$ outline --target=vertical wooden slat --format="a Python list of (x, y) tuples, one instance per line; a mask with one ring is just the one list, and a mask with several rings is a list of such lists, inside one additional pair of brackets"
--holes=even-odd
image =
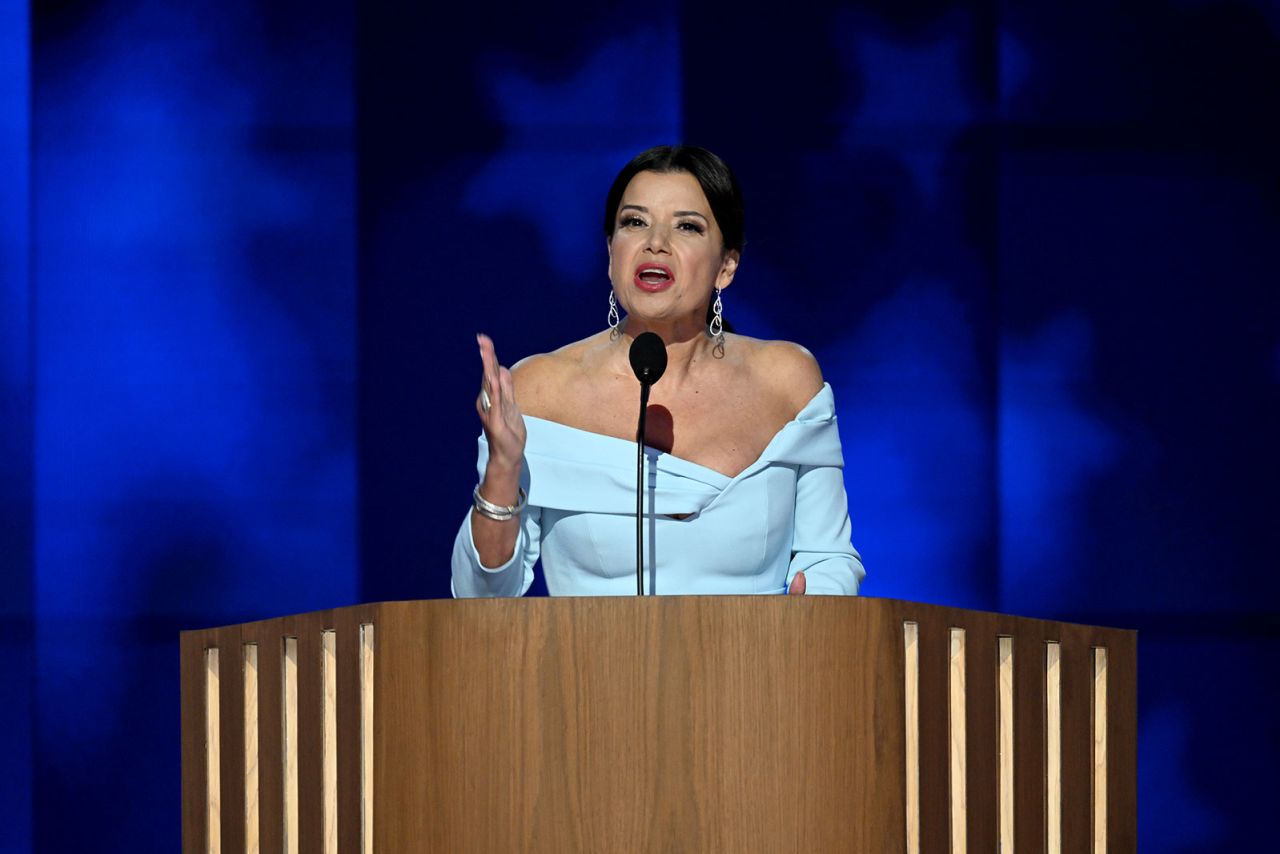
[(205, 650), (205, 766), (206, 770), (205, 847), (206, 854), (221, 854), (221, 746), (219, 648), (211, 647)]
[(1107, 780), (1107, 830), (1108, 850), (1115, 852), (1130, 852), (1138, 849), (1137, 830), (1137, 651), (1138, 635), (1132, 632), (1110, 632), (1107, 642), (1108, 700), (1107, 729), (1108, 757)]
[(919, 736), (919, 657), (918, 626), (916, 622), (907, 621), (903, 623), (904, 637), (904, 684), (905, 740), (905, 782), (906, 848), (907, 854), (919, 854), (920, 849)]
[(998, 638), (997, 660), (998, 678), (998, 719), (999, 739), (998, 786), (998, 851), (1007, 854), (1014, 851), (1014, 680), (1013, 638), (1006, 636)]
[(305, 615), (298, 622), (298, 798), (298, 838), (300, 850), (308, 852), (321, 852), (324, 844), (323, 754), (323, 630), (332, 626), (329, 612), (317, 612)]
[(1088, 852), (1091, 844), (1092, 830), (1092, 699), (1094, 675), (1093, 647), (1088, 627), (1067, 624), (1061, 627), (1061, 700), (1062, 722), (1061, 741), (1062, 807), (1062, 850), (1070, 852)]
[(373, 815), (374, 793), (373, 755), (374, 745), (374, 706), (375, 626), (367, 623), (360, 626), (360, 783), (361, 809), (361, 851), (365, 854), (372, 854), (374, 847), (373, 833), (374, 829)]
[(297, 637), (284, 637), (282, 651), (282, 704), (281, 708), (282, 716), (281, 728), (282, 734), (282, 792), (283, 810), (282, 820), (283, 850), (288, 854), (296, 854), (299, 850), (299, 813), (298, 792), (299, 788), (298, 753), (298, 646)]
[(954, 854), (964, 854), (967, 850), (967, 750), (966, 714), (965, 629), (951, 627), (949, 639), (949, 667), (948, 678), (949, 694), (948, 711), (949, 733), (949, 807), (950, 851)]
[(258, 805), (260, 850), (274, 854), (285, 850), (283, 833), (284, 821), (283, 797), (284, 791), (283, 761), (284, 753), (284, 636), (289, 633), (289, 618), (264, 624), (247, 625), (241, 639), (258, 643), (260, 654), (258, 660), (259, 693), (258, 698), (258, 745), (259, 749), (258, 776)]
[(1107, 848), (1107, 648), (1094, 648), (1093, 730), (1092, 847), (1093, 854), (1106, 854)]
[(1014, 819), (1015, 847), (1018, 852), (1043, 852), (1046, 838), (1045, 812), (1046, 795), (1045, 758), (1045, 687), (1046, 683), (1044, 637), (1041, 629), (1020, 625), (1013, 636), (1014, 656)]
[(219, 663), (225, 668), (219, 694), (221, 727), (220, 744), (221, 748), (220, 795), (221, 841), (222, 851), (226, 854), (241, 854), (243, 849), (244, 795), (244, 708), (241, 635), (239, 625), (219, 628), (215, 633), (216, 645), (227, 652), (225, 659)]
[(258, 643), (243, 643), (243, 668), (244, 780), (244, 847), (247, 854), (258, 854), (260, 850), (259, 799), (259, 714)]
[(205, 849), (206, 797), (207, 779), (205, 749), (206, 740), (205, 721), (206, 667), (204, 653), (207, 644), (202, 632), (191, 631), (182, 633), (179, 645), (181, 696), (182, 818), (182, 851), (186, 854), (197, 854)]
[(362, 643), (360, 625), (364, 616), (360, 609), (340, 609), (333, 612), (333, 627), (337, 633), (337, 806), (338, 850), (344, 854), (358, 854), (362, 851), (361, 834), (361, 734), (360, 730), (361, 696), (360, 676)]
[(1061, 692), (1061, 646), (1059, 642), (1051, 641), (1045, 644), (1045, 769), (1046, 803), (1045, 807), (1046, 845), (1047, 854), (1062, 854), (1062, 771), (1061, 767), (1062, 751), (1061, 737), (1062, 725)]
[(321, 633), (321, 718), (322, 732), (321, 755), (322, 777), (321, 783), (322, 799), (322, 854), (336, 854), (338, 835), (338, 787), (337, 688), (337, 640), (335, 630), (326, 630)]
[(997, 850), (998, 826), (998, 798), (997, 773), (999, 758), (999, 740), (997, 699), (997, 623), (991, 614), (966, 615), (965, 655), (966, 659), (966, 754), (967, 791), (966, 795), (967, 849), (974, 852), (993, 852)]
[(922, 852), (945, 851), (949, 844), (950, 828), (949, 803), (949, 738), (948, 701), (949, 633), (946, 624), (935, 620), (930, 622), (919, 621), (920, 735), (920, 846)]

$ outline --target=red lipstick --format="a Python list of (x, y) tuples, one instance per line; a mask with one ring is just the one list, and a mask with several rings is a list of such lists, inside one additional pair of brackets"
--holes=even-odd
[(675, 278), (670, 268), (662, 264), (644, 263), (636, 268), (633, 281), (637, 288), (648, 292), (655, 293), (666, 289), (675, 283)]

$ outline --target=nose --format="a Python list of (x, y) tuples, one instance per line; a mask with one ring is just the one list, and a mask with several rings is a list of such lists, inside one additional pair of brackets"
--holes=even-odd
[(648, 229), (647, 233), (646, 250), (656, 253), (669, 253), (669, 242), (670, 236), (669, 229), (665, 226), (655, 224), (652, 228)]

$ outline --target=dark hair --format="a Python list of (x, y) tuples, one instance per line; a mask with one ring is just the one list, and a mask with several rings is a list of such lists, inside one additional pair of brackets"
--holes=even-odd
[(661, 173), (686, 172), (696, 179), (708, 201), (714, 218), (722, 234), (724, 250), (742, 251), (744, 243), (744, 210), (740, 186), (728, 166), (715, 154), (703, 148), (689, 145), (652, 147), (636, 156), (618, 173), (607, 195), (604, 216), (604, 232), (610, 239), (615, 231), (617, 213), (626, 187), (638, 173), (646, 171)]

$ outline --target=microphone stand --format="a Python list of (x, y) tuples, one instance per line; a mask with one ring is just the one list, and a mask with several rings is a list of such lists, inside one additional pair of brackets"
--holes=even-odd
[(636, 517), (637, 533), (636, 542), (637, 556), (636, 575), (638, 596), (643, 596), (643, 492), (644, 446), (647, 408), (651, 385), (642, 381), (640, 408), (637, 435), (637, 506)]
[(643, 596), (643, 526), (644, 446), (647, 409), (651, 386), (661, 378), (667, 366), (667, 353), (662, 339), (654, 332), (643, 332), (635, 338), (630, 347), (628, 357), (633, 371), (641, 387), (641, 395), (637, 434), (637, 512), (636, 516), (637, 534), (637, 596)]

